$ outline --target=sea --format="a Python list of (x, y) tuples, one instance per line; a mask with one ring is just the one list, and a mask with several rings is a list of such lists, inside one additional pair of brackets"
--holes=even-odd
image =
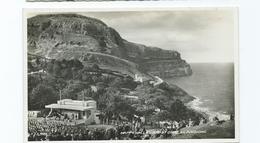
[(234, 63), (192, 63), (191, 66), (193, 73), (191, 76), (181, 77), (169, 78), (164, 80), (171, 84), (175, 84), (184, 90), (190, 95), (196, 98), (196, 99), (188, 103), (187, 105), (194, 109), (208, 114), (211, 119), (216, 116), (220, 119), (229, 119), (230, 114), (234, 114), (235, 109), (234, 108), (234, 68)]

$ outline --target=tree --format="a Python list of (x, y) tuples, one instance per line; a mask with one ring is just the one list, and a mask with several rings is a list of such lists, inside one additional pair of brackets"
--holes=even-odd
[(110, 84), (110, 86), (116, 88), (120, 88), (122, 86), (123, 82), (121, 78), (120, 77), (116, 77)]
[(61, 72), (61, 68), (60, 63), (59, 61), (55, 61), (53, 67), (53, 75), (59, 77), (60, 77)]
[(155, 112), (154, 109), (155, 108), (149, 108), (145, 105), (141, 103), (137, 104), (133, 104), (132, 107), (136, 108), (135, 109), (136, 114), (139, 116), (146, 116), (144, 117), (150, 116)]
[(40, 83), (41, 83), (41, 80), (39, 76), (37, 75), (28, 75), (28, 92), (31, 93), (34, 88)]
[(72, 59), (72, 60), (67, 62), (71, 63), (73, 64), (68, 67), (73, 67), (77, 69), (78, 70), (83, 68), (84, 66), (81, 61), (80, 61), (77, 59)]
[(136, 88), (138, 84), (138, 83), (133, 80), (132, 78), (128, 77), (124, 77), (122, 81), (122, 83), (121, 87), (132, 89), (132, 90)]
[(112, 99), (111, 104), (109, 107), (109, 109), (110, 111), (118, 116), (118, 115), (122, 115), (126, 117), (130, 120), (131, 120), (136, 112), (134, 107), (132, 107), (126, 99), (119, 95), (114, 95)]
[(93, 64), (92, 66), (92, 70), (96, 71), (100, 70), (99, 66), (97, 64)]
[(78, 100), (76, 99), (82, 100), (81, 95), (82, 95), (82, 91), (85, 89), (89, 88), (89, 86), (86, 82), (85, 84), (81, 82), (78, 81), (78, 82), (71, 81), (65, 89), (64, 87), (63, 94), (63, 98), (73, 99), (74, 100)]
[(156, 98), (154, 102), (154, 105), (158, 108), (162, 110), (166, 110), (166, 105), (165, 107), (166, 104), (164, 103), (167, 103), (167, 100), (164, 100), (167, 98)]
[(172, 113), (168, 112), (170, 111), (164, 110), (162, 111), (161, 111), (155, 114), (155, 116), (154, 114), (152, 118), (153, 120), (158, 122), (159, 121), (171, 120), (170, 119), (170, 114)]
[(61, 77), (63, 77), (65, 79), (69, 79), (73, 78), (73, 74), (71, 68), (66, 68), (62, 70), (61, 71)]
[(45, 108), (45, 105), (49, 104), (54, 103), (57, 101), (59, 96), (58, 95), (53, 88), (47, 85), (43, 84), (39, 84), (38, 86), (33, 89), (31, 96), (29, 96), (28, 103), (29, 110), (40, 110)]
[(40, 27), (42, 31), (43, 31), (48, 28), (51, 24), (51, 21), (49, 20), (47, 21), (42, 22), (41, 27)]
[(78, 97), (79, 100), (84, 100), (82, 99), (87, 100), (93, 99), (93, 95), (94, 95), (91, 89), (92, 88), (85, 88), (84, 90), (79, 93), (77, 94), (79, 94)]
[(53, 70), (55, 59), (50, 60), (52, 61), (47, 62), (47, 64), (46, 68), (47, 66), (46, 70), (48, 73), (53, 74), (54, 70)]
[(176, 101), (171, 104), (169, 111), (171, 116), (170, 118), (173, 120), (180, 121), (180, 120), (184, 120), (186, 119), (187, 121), (187, 118), (186, 114), (188, 109), (187, 108), (182, 102), (183, 101), (181, 101), (177, 99)]
[(65, 80), (62, 78), (56, 78), (50, 75), (47, 75), (44, 79), (43, 84), (45, 84), (50, 86), (57, 91), (58, 91), (66, 87), (67, 85), (66, 80)]

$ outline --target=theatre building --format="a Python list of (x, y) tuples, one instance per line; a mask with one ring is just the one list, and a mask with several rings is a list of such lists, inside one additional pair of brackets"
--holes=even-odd
[(50, 114), (55, 111), (57, 111), (63, 116), (70, 120), (76, 121), (79, 125), (81, 123), (90, 124), (94, 124), (92, 123), (99, 124), (100, 122), (99, 117), (99, 113), (97, 109), (96, 101), (92, 100), (82, 101), (78, 100), (66, 99), (61, 99), (63, 100), (58, 100), (57, 103), (44, 106), (47, 108), (51, 109)]

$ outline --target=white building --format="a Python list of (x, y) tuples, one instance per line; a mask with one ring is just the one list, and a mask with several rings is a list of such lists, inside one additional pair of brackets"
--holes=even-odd
[(135, 76), (134, 81), (143, 83), (143, 78), (137, 74), (135, 74)]
[(82, 121), (78, 123), (81, 123), (89, 124), (94, 123), (99, 124), (100, 122), (98, 117), (99, 115), (98, 109), (97, 111), (96, 101), (92, 100), (83, 101), (77, 100), (68, 99), (58, 100), (55, 104), (46, 105), (45, 108), (47, 108), (51, 109), (51, 113), (53, 110), (57, 110), (60, 113), (67, 116), (69, 118), (75, 120), (80, 121)]
[(40, 112), (41, 111), (28, 111), (28, 117), (32, 117), (37, 118), (37, 117)]
[(159, 85), (164, 82), (160, 77), (156, 76), (155, 75), (156, 80), (153, 84), (153, 86), (155, 86)]

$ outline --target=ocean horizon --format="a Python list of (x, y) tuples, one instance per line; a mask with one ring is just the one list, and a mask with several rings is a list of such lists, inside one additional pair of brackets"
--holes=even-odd
[(193, 72), (191, 76), (181, 77), (177, 77), (165, 79), (164, 80), (171, 84), (175, 84), (184, 90), (190, 95), (196, 98), (196, 99), (187, 104), (189, 106), (195, 109), (206, 113), (212, 117), (216, 116), (221, 119), (229, 118), (229, 114), (234, 114), (235, 109), (234, 108), (234, 63), (190, 63)]

